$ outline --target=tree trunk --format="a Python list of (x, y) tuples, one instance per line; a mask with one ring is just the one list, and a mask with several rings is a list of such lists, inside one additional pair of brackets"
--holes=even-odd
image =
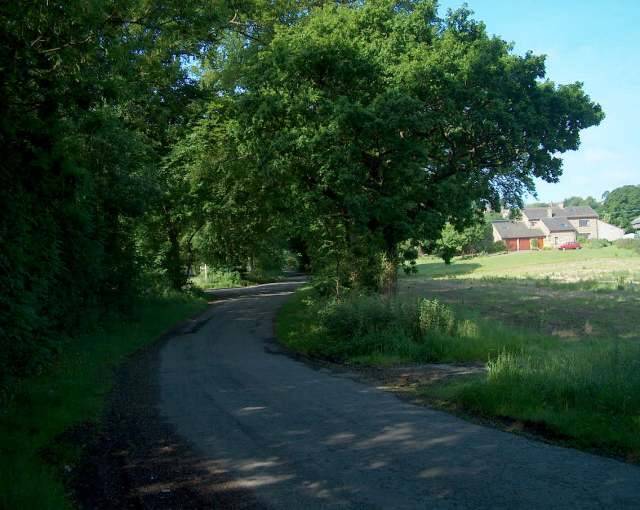
[(397, 295), (398, 277), (398, 269), (399, 267), (397, 254), (387, 252), (383, 257), (380, 279), (380, 291), (386, 296), (391, 297)]
[(180, 291), (186, 283), (186, 277), (183, 270), (180, 249), (179, 235), (175, 226), (169, 222), (167, 225), (167, 235), (169, 243), (169, 249), (166, 256), (165, 264), (170, 282), (173, 288)]

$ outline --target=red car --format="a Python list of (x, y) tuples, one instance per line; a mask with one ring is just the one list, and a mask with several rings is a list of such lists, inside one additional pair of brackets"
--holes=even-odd
[(577, 242), (567, 242), (562, 244), (557, 248), (564, 251), (567, 250), (577, 250), (582, 249), (582, 246)]

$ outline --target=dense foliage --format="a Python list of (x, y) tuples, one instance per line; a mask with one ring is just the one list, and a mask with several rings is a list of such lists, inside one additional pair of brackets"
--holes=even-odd
[(508, 42), (489, 36), (466, 8), (440, 17), (432, 1), (401, 2), (388, 0), (374, 2), (201, 0), (196, 2), (132, 0), (51, 1), (47, 2), (3, 2), (0, 6), (1, 31), (0, 140), (5, 153), (0, 164), (0, 383), (41, 366), (55, 352), (61, 336), (74, 331), (103, 311), (124, 308), (131, 297), (154, 288), (183, 288), (192, 270), (203, 262), (240, 273), (257, 268), (266, 271), (282, 264), (284, 249), (294, 250), (326, 286), (339, 292), (346, 287), (393, 290), (398, 267), (416, 258), (416, 244), (437, 239), (446, 222), (460, 229), (470, 226), (486, 204), (520, 205), (523, 192), (533, 190), (534, 176), (555, 182), (561, 173), (560, 153), (578, 148), (580, 130), (598, 123), (604, 115), (577, 84), (558, 85), (546, 80), (543, 56), (514, 54)]
[(485, 214), (485, 216), (474, 224), (463, 229), (458, 229), (450, 223), (445, 224), (438, 239), (434, 241), (425, 243), (424, 247), (426, 252), (440, 257), (444, 260), (446, 264), (449, 264), (454, 256), (461, 255), (472, 255), (498, 253), (506, 251), (507, 247), (504, 241), (494, 241), (491, 222), (495, 215), (489, 214)]
[(610, 192), (605, 193), (602, 208), (604, 219), (628, 231), (632, 231), (631, 222), (636, 218), (640, 216), (640, 185), (628, 185), (617, 188)]
[[(185, 125), (198, 90), (182, 65), (182, 57), (196, 53), (216, 38), (215, 28), (230, 15), (212, 7), (218, 2), (201, 2), (192, 6), (170, 0), (159, 5), (141, 0), (3, 2), (0, 8), (1, 39), (0, 142), (4, 150), (0, 170), (0, 387), (9, 375), (37, 369), (59, 345), (60, 336), (92, 321), (92, 313), (125, 305), (128, 299), (143, 290), (143, 268), (153, 266), (170, 275), (172, 203), (165, 198), (178, 184), (164, 172), (162, 161), (175, 131)], [(158, 245), (152, 257), (139, 247), (153, 239)], [(156, 227), (156, 217), (163, 218)]]
[(598, 211), (602, 204), (598, 200), (591, 196), (584, 198), (577, 196), (573, 196), (564, 200), (563, 203), (564, 207), (583, 206), (589, 206), (596, 211)]

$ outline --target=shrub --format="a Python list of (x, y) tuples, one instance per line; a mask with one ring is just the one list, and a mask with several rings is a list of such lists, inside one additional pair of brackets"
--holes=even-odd
[(503, 241), (497, 241), (487, 246), (487, 253), (493, 254), (494, 253), (499, 253), (506, 252), (507, 250), (507, 246), (505, 242)]
[(448, 307), (440, 302), (436, 299), (430, 300), (424, 299), (420, 302), (419, 309), (419, 325), (422, 333), (435, 332), (451, 335), (455, 332), (455, 317), (453, 311)]
[(372, 333), (377, 333), (390, 329), (415, 329), (411, 323), (415, 323), (415, 313), (409, 305), (374, 295), (353, 295), (344, 300), (336, 300), (329, 302), (320, 314), (322, 324), (329, 336), (335, 339), (348, 340), (354, 337), (362, 336)]
[(434, 362), (485, 361), (503, 352), (519, 353), (530, 350), (545, 350), (557, 344), (558, 339), (516, 330), (479, 317), (465, 315), (461, 319), (448, 307), (435, 300), (411, 301), (352, 292), (341, 300), (328, 300), (309, 288), (284, 305), (278, 319), (278, 335), (288, 347), (304, 353), (334, 360), (376, 364), (407, 362)]
[(206, 279), (203, 271), (197, 276), (192, 279), (192, 283), (198, 287), (205, 288), (228, 288), (241, 286), (243, 282), (240, 273), (236, 271), (224, 269), (212, 269), (207, 272)]
[(610, 246), (611, 242), (605, 239), (586, 239), (581, 242), (583, 248), (590, 249), (598, 249)]
[(418, 323), (417, 306), (413, 303), (390, 299), (374, 295), (363, 295), (354, 293), (345, 299), (328, 301), (319, 311), (318, 316), (324, 339), (323, 344), (317, 346), (317, 354), (337, 358), (347, 358), (357, 356), (369, 356), (379, 354), (390, 354), (405, 350), (412, 344), (417, 345), (415, 341), (421, 333)]

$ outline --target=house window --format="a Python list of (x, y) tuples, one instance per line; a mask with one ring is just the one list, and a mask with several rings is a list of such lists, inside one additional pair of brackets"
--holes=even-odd
[(558, 243), (558, 237), (554, 237), (554, 245), (557, 245)]
[(582, 227), (587, 227), (591, 224), (590, 223), (589, 219), (579, 219), (579, 226)]

